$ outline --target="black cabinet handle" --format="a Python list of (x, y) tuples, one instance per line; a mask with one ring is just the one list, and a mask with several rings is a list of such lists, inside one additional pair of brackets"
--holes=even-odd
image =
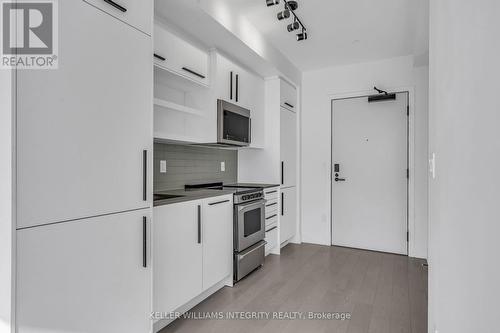
[(278, 202), (273, 202), (275, 203), (272, 203), (268, 205), (266, 205), (266, 207), (270, 207), (278, 204), (276, 203)]
[(146, 268), (147, 266), (147, 217), (143, 216), (143, 267)]
[(234, 99), (233, 98), (233, 73), (231, 70), (230, 75), (230, 100)]
[(143, 201), (147, 201), (147, 150), (144, 150), (143, 153)]
[(186, 67), (182, 67), (183, 70), (189, 73), (199, 77), (203, 79), (205, 79), (205, 76), (196, 72), (195, 71), (190, 69)]
[(272, 219), (273, 218), (277, 216), (277, 214), (274, 214), (274, 215), (267, 217), (266, 220)]
[(239, 76), (240, 75), (236, 74), (236, 102), (238, 102), (239, 98)]
[(341, 178), (335, 177), (335, 181), (338, 182), (344, 182), (347, 180), (345, 178)]
[(122, 12), (126, 12), (127, 10), (126, 8), (122, 6), (111, 0), (103, 0), (103, 1), (117, 9), (121, 11)]
[(269, 195), (277, 192), (277, 190), (272, 190), (274, 191), (267, 192), (264, 194)]
[(268, 232), (274, 231), (273, 230), (277, 229), (277, 226), (274, 227), (268, 230), (266, 230), (266, 234)]
[[(248, 143), (250, 144), (252, 141), (252, 120), (250, 117), (249, 122), (249, 139)], [(236, 101), (238, 101), (237, 98)]]
[(284, 104), (289, 107), (292, 108), (293, 108), (295, 107), (287, 102), (284, 103)]
[(229, 202), (231, 200), (225, 200), (223, 201), (216, 202), (212, 203), (209, 203), (209, 207), (210, 206), (216, 205)]
[(285, 184), (284, 183), (284, 161), (282, 161), (281, 164), (281, 185)]
[(197, 243), (200, 244), (201, 244), (201, 211), (201, 205), (198, 205), (197, 210), (197, 211), (198, 235), (197, 234), (198, 238)]
[(284, 194), (282, 191), (281, 196), (281, 216), (284, 216)]
[(162, 61), (164, 61), (167, 59), (162, 56), (155, 53), (154, 52), (154, 57)]

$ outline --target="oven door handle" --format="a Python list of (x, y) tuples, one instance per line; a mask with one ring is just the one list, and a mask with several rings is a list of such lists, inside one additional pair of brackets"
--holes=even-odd
[(244, 254), (242, 254), (238, 255), (240, 260), (244, 259), (246, 256), (252, 253), (261, 248), (267, 244), (267, 242), (263, 240), (256, 244), (252, 247), (250, 249), (246, 250)]
[(265, 209), (265, 203), (268, 201), (264, 200), (261, 200), (247, 204), (242, 204), (237, 206), (238, 208), (238, 212), (240, 212), (246, 210), (257, 208), (257, 207), (262, 206), (263, 209)]

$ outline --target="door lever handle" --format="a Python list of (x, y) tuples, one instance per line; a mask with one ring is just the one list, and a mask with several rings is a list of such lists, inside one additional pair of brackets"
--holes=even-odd
[(335, 177), (335, 181), (338, 182), (344, 182), (347, 180), (345, 178), (341, 178)]

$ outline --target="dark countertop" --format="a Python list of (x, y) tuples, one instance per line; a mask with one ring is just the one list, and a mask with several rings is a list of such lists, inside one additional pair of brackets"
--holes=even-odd
[(174, 190), (158, 191), (154, 193), (157, 194), (177, 195), (180, 197), (153, 201), (153, 207), (183, 202), (208, 198), (221, 196), (228, 195), (234, 192), (230, 190), (223, 190), (201, 189), (191, 190), (177, 189), (179, 190)]
[[(263, 189), (275, 187), (279, 187), (281, 185), (277, 184), (272, 184), (254, 183), (238, 183), (234, 184), (228, 184), (231, 185), (237, 185), (241, 187), (248, 187), (263, 188)], [(228, 186), (226, 183), (225, 186)]]

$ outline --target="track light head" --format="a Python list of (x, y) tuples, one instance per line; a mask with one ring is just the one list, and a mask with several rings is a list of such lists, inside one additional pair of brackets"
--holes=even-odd
[(301, 27), (300, 26), (299, 22), (295, 21), (294, 22), (288, 25), (287, 28), (288, 32), (293, 32), (291, 31), (297, 30)]
[(304, 30), (302, 30), (302, 32), (297, 34), (297, 41), (300, 41), (307, 40), (307, 32)]
[(290, 16), (290, 11), (289, 9), (285, 9), (284, 11), (278, 13), (277, 16), (278, 20), (288, 19)]
[(279, 4), (280, 0), (266, 0), (266, 3), (268, 7), (273, 6)]
[(293, 11), (295, 11), (298, 7), (298, 2), (296, 1), (287, 1), (287, 8)]

